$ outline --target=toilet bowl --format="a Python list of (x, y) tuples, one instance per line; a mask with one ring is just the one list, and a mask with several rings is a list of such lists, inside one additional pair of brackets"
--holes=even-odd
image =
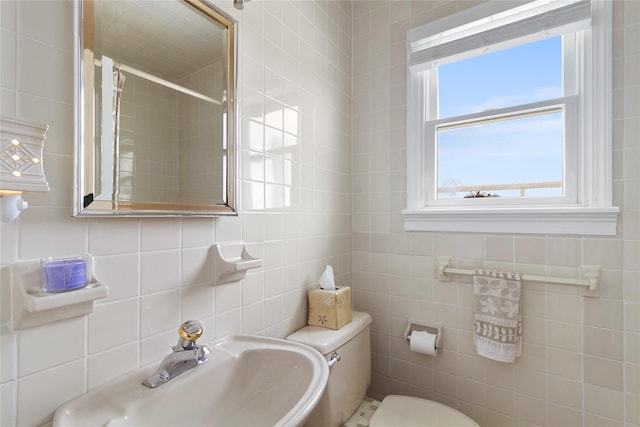
[(446, 405), (430, 400), (408, 396), (388, 395), (384, 399), (370, 420), (369, 427), (418, 427), (464, 427), (479, 426), (476, 422), (464, 414)]
[[(353, 321), (338, 330), (333, 330), (316, 326), (306, 326), (288, 336), (287, 339), (311, 346), (324, 355), (331, 367), (328, 381), (324, 393), (306, 423), (305, 427), (338, 427), (345, 423), (358, 407), (364, 398), (371, 379), (370, 325), (372, 320), (370, 314), (353, 311)], [(390, 395), (385, 397), (368, 424), (372, 427), (390, 427), (443, 426), (478, 427), (477, 423), (457, 410), (437, 402), (409, 396)]]

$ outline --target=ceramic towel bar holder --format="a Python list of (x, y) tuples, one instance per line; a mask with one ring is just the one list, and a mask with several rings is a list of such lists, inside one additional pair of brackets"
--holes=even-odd
[[(523, 282), (531, 281), (559, 285), (577, 286), (582, 288), (582, 296), (599, 298), (601, 295), (601, 267), (590, 265), (579, 265), (579, 279), (569, 278), (522, 274), (521, 278)], [(437, 260), (437, 272), (439, 281), (448, 282), (452, 280), (451, 275), (455, 274), (471, 276), (475, 273), (472, 269), (465, 269), (451, 268), (451, 257), (447, 256), (440, 256)]]
[(216, 285), (242, 280), (246, 275), (247, 270), (260, 267), (262, 266), (262, 260), (250, 255), (244, 243), (236, 243), (218, 244), (213, 246), (213, 284)]

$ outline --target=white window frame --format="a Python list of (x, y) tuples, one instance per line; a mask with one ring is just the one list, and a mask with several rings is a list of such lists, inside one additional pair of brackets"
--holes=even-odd
[(548, 234), (615, 235), (619, 209), (612, 206), (612, 19), (611, 2), (604, 0), (573, 0), (578, 5), (588, 4), (591, 11), (590, 25), (578, 42), (576, 48), (581, 50), (580, 61), (578, 96), (565, 96), (563, 102), (576, 103), (568, 110), (576, 112), (578, 143), (574, 145), (575, 168), (564, 178), (575, 181), (574, 193), (560, 203), (550, 203), (534, 199), (514, 204), (505, 199), (485, 198), (463, 201), (459, 203), (434, 203), (435, 174), (433, 170), (435, 153), (434, 138), (428, 141), (425, 123), (428, 109), (433, 107), (425, 95), (428, 84), (425, 74), (433, 59), (426, 52), (435, 44), (439, 45), (441, 58), (454, 54), (464, 55), (471, 49), (462, 39), (480, 28), (484, 31), (500, 27), (502, 14), (515, 6), (546, 8), (540, 1), (490, 1), (426, 25), (410, 30), (408, 34), (407, 135), (407, 209), (402, 211), (406, 231), (437, 231)]

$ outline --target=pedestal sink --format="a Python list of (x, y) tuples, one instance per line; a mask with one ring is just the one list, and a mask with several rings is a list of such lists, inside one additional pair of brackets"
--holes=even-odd
[(209, 345), (210, 350), (209, 361), (181, 375), (158, 388), (147, 388), (140, 383), (155, 371), (156, 366), (140, 369), (93, 390), (57, 408), (52, 427), (83, 426), (294, 426), (302, 426), (323, 393), (328, 377), (329, 368), (323, 356), (312, 348), (289, 341), (269, 338), (239, 335), (233, 335), (218, 340)]

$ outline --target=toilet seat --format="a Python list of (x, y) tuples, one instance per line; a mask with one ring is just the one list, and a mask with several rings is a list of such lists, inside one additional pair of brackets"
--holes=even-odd
[(447, 426), (464, 427), (479, 427), (479, 425), (469, 417), (458, 411), (446, 405), (433, 401), (425, 399), (407, 396), (390, 395), (385, 397), (380, 405), (372, 417), (369, 424), (370, 427), (443, 427)]

